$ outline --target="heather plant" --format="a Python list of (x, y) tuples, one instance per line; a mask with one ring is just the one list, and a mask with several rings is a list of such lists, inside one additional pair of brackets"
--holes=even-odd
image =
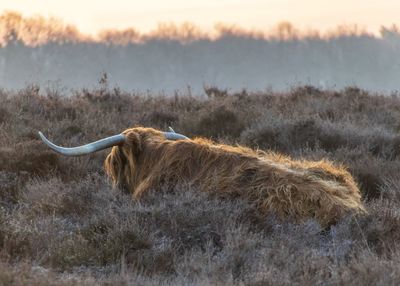
[[(101, 84), (93, 89), (77, 90), (70, 94), (34, 86), (14, 91), (0, 90), (0, 285), (99, 285), (122, 284), (155, 285), (278, 285), (309, 284), (396, 285), (400, 283), (399, 260), (400, 222), (397, 212), (400, 206), (399, 185), (399, 155), (400, 101), (398, 97), (375, 94), (353, 87), (341, 90), (323, 90), (309, 86), (294, 88), (287, 92), (231, 92), (208, 87), (200, 98), (184, 93), (167, 96), (127, 92)], [(171, 125), (175, 130), (188, 136), (205, 136), (217, 141), (284, 153), (293, 157), (314, 160), (325, 158), (347, 167), (359, 185), (369, 214), (357, 219), (346, 217), (328, 229), (323, 229), (313, 220), (300, 224), (277, 220), (273, 213), (263, 216), (241, 199), (215, 197), (199, 192), (190, 185), (178, 185), (171, 189), (161, 185), (138, 201), (112, 187), (105, 175), (102, 166), (107, 150), (86, 157), (66, 158), (51, 152), (38, 138), (37, 131), (41, 130), (57, 144), (69, 146), (78, 145), (120, 132), (135, 125), (164, 129)]]

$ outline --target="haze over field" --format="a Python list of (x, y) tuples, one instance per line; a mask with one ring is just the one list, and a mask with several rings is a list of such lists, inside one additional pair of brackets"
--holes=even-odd
[(233, 90), (247, 89), (254, 90), (262, 90), (269, 88), (276, 90), (283, 90), (299, 84), (310, 84), (325, 88), (340, 88), (351, 85), (375, 91), (390, 92), (400, 90), (400, 31), (396, 25), (381, 27), (380, 34), (376, 35), (356, 25), (350, 26), (340, 26), (325, 33), (315, 30), (302, 30), (290, 23), (283, 22), (265, 30), (251, 30), (232, 25), (217, 24), (212, 31), (206, 31), (189, 22), (181, 25), (161, 24), (155, 29), (146, 33), (131, 28), (123, 30), (104, 30), (94, 35), (82, 33), (74, 26), (53, 18), (45, 18), (38, 16), (24, 17), (17, 13), (8, 12), (0, 16), (0, 86), (4, 88), (20, 88), (30, 83), (40, 84), (44, 86), (74, 88), (93, 87), (105, 72), (110, 86), (118, 86), (127, 90), (143, 90), (171, 92), (189, 88), (196, 94), (203, 93), (203, 86), (216, 86)]

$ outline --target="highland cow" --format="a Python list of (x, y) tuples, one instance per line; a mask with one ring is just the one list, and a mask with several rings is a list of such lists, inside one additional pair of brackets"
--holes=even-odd
[(173, 132), (163, 132), (150, 128), (137, 127), (125, 130), (122, 134), (109, 137), (83, 146), (72, 148), (65, 148), (54, 145), (39, 132), (42, 140), (54, 150), (65, 155), (83, 155), (107, 148), (112, 147), (111, 153), (107, 157), (104, 164), (106, 173), (110, 176), (115, 186), (132, 193), (134, 198), (139, 199), (149, 190), (164, 184), (175, 185), (185, 183), (189, 184), (204, 192), (210, 192), (224, 196), (243, 198), (263, 214), (274, 213), (280, 218), (291, 218), (298, 222), (314, 218), (324, 227), (331, 225), (346, 214), (362, 214), (366, 212), (361, 200), (360, 192), (351, 175), (342, 167), (338, 167), (327, 161), (296, 161), (280, 154), (249, 149), (244, 147), (219, 144), (200, 138), (190, 139), (183, 135)]

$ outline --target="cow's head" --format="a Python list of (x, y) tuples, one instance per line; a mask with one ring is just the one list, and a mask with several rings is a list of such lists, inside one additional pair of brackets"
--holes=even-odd
[(172, 127), (167, 133), (150, 128), (137, 127), (128, 129), (120, 134), (108, 137), (82, 146), (67, 148), (58, 146), (51, 142), (40, 132), (39, 133), (41, 138), (50, 148), (59, 153), (68, 156), (80, 156), (90, 154), (108, 148), (113, 147), (110, 153), (107, 157), (104, 164), (106, 172), (111, 178), (115, 185), (124, 190), (131, 190), (138, 179), (136, 170), (140, 167), (139, 164), (142, 153), (147, 151), (149, 144), (156, 144), (166, 140), (180, 140), (189, 138), (181, 134), (175, 133)]

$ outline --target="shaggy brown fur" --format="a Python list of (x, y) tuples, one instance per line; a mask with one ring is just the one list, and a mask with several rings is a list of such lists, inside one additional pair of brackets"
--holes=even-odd
[(343, 167), (335, 167), (327, 161), (312, 162), (308, 161), (294, 161), (289, 158), (278, 154), (252, 150), (241, 146), (235, 147), (220, 144), (204, 139), (199, 139), (174, 141), (166, 140), (161, 132), (154, 129), (137, 127), (129, 129), (123, 132), (127, 138), (123, 146), (114, 146), (105, 161), (105, 170), (111, 177), (114, 184), (132, 193), (135, 198), (139, 198), (150, 189), (157, 186), (161, 183), (188, 183), (203, 191), (212, 192), (227, 196), (231, 196), (245, 198), (263, 213), (272, 212), (277, 214), (281, 218), (290, 217), (300, 222), (310, 218), (315, 218), (323, 227), (334, 223), (346, 213), (361, 214), (366, 212), (361, 202), (360, 192), (351, 175)]

